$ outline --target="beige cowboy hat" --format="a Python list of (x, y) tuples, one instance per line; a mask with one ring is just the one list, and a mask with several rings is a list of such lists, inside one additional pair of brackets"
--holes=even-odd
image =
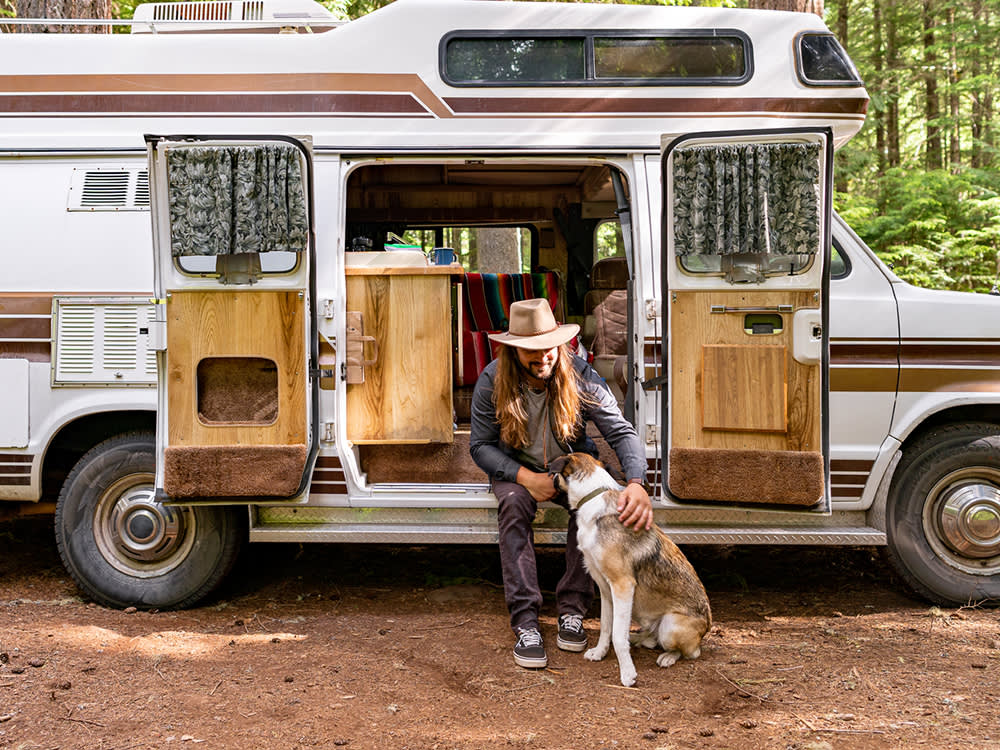
[(567, 343), (579, 333), (580, 327), (576, 324), (557, 324), (547, 299), (543, 298), (535, 298), (512, 303), (509, 312), (509, 328), (507, 332), (488, 334), (491, 340), (511, 346), (534, 350), (546, 350)]

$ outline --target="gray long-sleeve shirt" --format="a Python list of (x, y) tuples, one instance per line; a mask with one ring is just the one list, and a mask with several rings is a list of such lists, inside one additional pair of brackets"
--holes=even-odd
[[(645, 479), (647, 466), (643, 448), (634, 427), (625, 420), (606, 383), (590, 365), (578, 357), (573, 357), (573, 365), (578, 375), (581, 392), (591, 397), (581, 401), (583, 422), (592, 421), (617, 455), (627, 479)], [(501, 440), (493, 401), (494, 381), (498, 364), (495, 360), (488, 364), (477, 380), (471, 406), (471, 422), (470, 453), (475, 463), (494, 480), (514, 482), (521, 464), (514, 457), (517, 451)], [(584, 432), (575, 443), (562, 446), (566, 452), (582, 451), (597, 456), (596, 444)]]

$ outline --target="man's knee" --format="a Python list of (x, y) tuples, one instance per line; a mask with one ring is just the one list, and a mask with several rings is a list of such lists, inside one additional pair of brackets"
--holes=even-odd
[(537, 509), (537, 503), (525, 487), (511, 483), (505, 483), (494, 487), (494, 492), (498, 502), (498, 519), (502, 522), (529, 519), (533, 519)]

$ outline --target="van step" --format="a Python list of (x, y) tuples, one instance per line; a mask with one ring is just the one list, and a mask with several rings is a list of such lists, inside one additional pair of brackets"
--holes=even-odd
[[(352, 542), (410, 544), (495, 544), (498, 540), (496, 522), (485, 524), (382, 524), (348, 523), (266, 524), (254, 526), (250, 531), (250, 542)], [(757, 528), (751, 530), (735, 528), (682, 526), (660, 526), (677, 544), (881, 546), (886, 544), (885, 532), (869, 527)], [(566, 534), (564, 529), (535, 528), (535, 542), (541, 544), (564, 544)]]

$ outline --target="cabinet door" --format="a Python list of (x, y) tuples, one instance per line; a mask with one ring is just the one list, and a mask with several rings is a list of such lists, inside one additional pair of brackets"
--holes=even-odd
[(451, 304), (449, 269), (430, 266), (425, 269), (383, 269), (375, 274), (369, 269), (349, 269), (347, 281), (347, 308), (349, 313), (360, 313), (364, 346), (358, 349), (365, 361), (363, 381), (347, 384), (347, 435), (355, 443), (449, 443), (453, 441)]

